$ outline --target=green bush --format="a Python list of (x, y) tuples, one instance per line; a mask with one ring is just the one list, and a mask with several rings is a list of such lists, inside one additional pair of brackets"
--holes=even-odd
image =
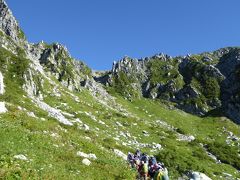
[(205, 97), (212, 100), (218, 98), (219, 98), (220, 94), (220, 87), (219, 83), (216, 78), (208, 77), (206, 79), (205, 77), (205, 82), (203, 84), (203, 93)]
[(113, 85), (112, 85), (115, 91), (121, 95), (128, 98), (137, 97), (139, 97), (140, 96), (138, 90), (137, 90), (132, 87), (132, 83), (136, 82), (135, 81), (134, 77), (129, 77), (122, 71), (120, 71), (119, 74), (114, 76), (113, 79)]
[[(162, 61), (158, 59), (153, 59), (149, 61), (147, 65), (149, 69), (150, 77), (150, 83), (154, 86), (159, 83), (166, 83), (170, 80), (175, 79), (177, 80), (178, 85), (182, 84), (182, 80), (179, 77), (178, 67), (176, 66), (179, 65), (175, 63), (174, 60), (169, 60), (168, 62)], [(168, 70), (167, 71), (166, 66), (173, 66), (173, 68), (172, 68)], [(170, 75), (167, 74), (170, 73)]]
[(18, 38), (23, 39), (25, 39), (25, 35), (23, 31), (20, 29), (18, 34)]
[(239, 151), (238, 147), (234, 146), (229, 146), (225, 144), (217, 142), (213, 142), (215, 143), (208, 144), (207, 148), (208, 146), (209, 151), (216, 155), (223, 163), (229, 164), (233, 166), (237, 169), (240, 169), (240, 158), (238, 152)]

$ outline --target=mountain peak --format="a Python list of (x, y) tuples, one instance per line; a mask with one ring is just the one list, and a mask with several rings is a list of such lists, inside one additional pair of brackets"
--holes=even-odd
[(18, 23), (13, 15), (11, 10), (9, 8), (5, 0), (0, 0), (0, 28), (7, 36), (11, 37), (12, 40), (18, 43), (19, 42), (23, 39), (25, 39), (25, 38), (24, 34), (20, 28)]

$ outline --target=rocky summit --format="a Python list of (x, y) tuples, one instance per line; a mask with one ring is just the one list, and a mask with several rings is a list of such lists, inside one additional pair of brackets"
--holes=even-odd
[(28, 42), (13, 14), (4, 0), (0, 0), (0, 148), (0, 179), (137, 179), (137, 173), (127, 162), (128, 152), (133, 153), (138, 149), (146, 154), (153, 156), (167, 168), (170, 179), (211, 179), (215, 180), (224, 179), (240, 179), (240, 112), (240, 80), (240, 47), (229, 47), (201, 54), (172, 57), (163, 53), (140, 59), (126, 57), (114, 63), (112, 69), (108, 71), (93, 71), (83, 62), (72, 57), (65, 46), (58, 43), (47, 44), (43, 41), (35, 44)]
[(186, 112), (202, 116), (218, 113), (228, 117), (238, 124), (240, 123), (239, 107), (240, 103), (238, 96), (238, 92), (240, 91), (240, 86), (238, 82), (239, 74), (240, 47), (228, 47), (212, 52), (193, 55), (174, 57), (169, 56), (162, 53), (154, 56), (141, 59), (134, 59), (129, 57), (125, 57), (121, 60), (117, 62), (114, 62), (112, 70), (95, 79), (100, 82), (113, 88), (125, 97), (129, 99), (139, 97), (162, 100), (167, 101), (177, 108), (184, 110)]

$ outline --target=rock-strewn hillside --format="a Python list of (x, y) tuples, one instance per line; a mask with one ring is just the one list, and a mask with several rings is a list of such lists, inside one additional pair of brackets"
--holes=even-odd
[[(134, 179), (137, 175), (128, 166), (126, 162), (126, 155), (128, 151), (132, 152), (137, 149), (157, 157), (159, 161), (164, 162), (169, 171), (170, 179), (189, 179), (187, 175), (194, 174), (204, 177), (208, 176), (215, 180), (240, 178), (239, 172), (240, 164), (240, 127), (225, 117), (219, 117), (217, 113), (212, 116), (202, 118), (192, 115), (173, 107), (173, 105), (186, 111), (202, 115), (218, 109), (224, 110), (229, 117), (238, 120), (238, 83), (239, 69), (238, 64), (239, 48), (226, 48), (214, 52), (184, 57), (172, 57), (162, 54), (142, 60), (138, 60), (127, 57), (120, 61), (114, 63), (112, 70), (107, 72), (92, 72), (86, 64), (71, 57), (66, 47), (58, 43), (48, 44), (42, 42), (35, 44), (29, 43), (4, 0), (0, 0), (0, 136), (0, 179)], [(163, 103), (153, 99), (162, 99), (172, 103)]]
[(111, 87), (127, 98), (130, 99), (138, 97), (144, 97), (154, 99), (159, 99), (166, 100), (173, 103), (177, 107), (191, 113), (199, 115), (207, 115), (217, 111), (222, 112), (236, 122), (240, 124), (239, 103), (240, 103), (238, 93), (240, 91), (239, 80), (239, 56), (240, 48), (224, 48), (213, 52), (194, 55), (190, 55), (183, 57), (172, 57), (163, 54), (159, 54), (152, 57), (141, 59), (133, 59), (129, 57), (125, 57), (121, 60), (114, 63), (111, 71), (95, 79), (100, 82)]

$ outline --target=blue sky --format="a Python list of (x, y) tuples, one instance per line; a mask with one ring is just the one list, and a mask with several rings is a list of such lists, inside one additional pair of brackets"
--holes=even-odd
[(240, 5), (240, 0), (66, 0), (6, 0), (28, 38), (29, 42), (38, 42), (42, 40), (49, 43), (54, 42), (59, 42), (67, 46), (73, 57), (83, 60), (92, 68), (98, 70), (110, 69), (114, 60), (118, 60), (125, 55), (138, 58), (149, 56), (162, 52), (166, 53), (173, 56), (197, 53), (214, 50), (226, 46), (240, 46), (240, 23), (239, 25), (240, 13), (239, 9)]

